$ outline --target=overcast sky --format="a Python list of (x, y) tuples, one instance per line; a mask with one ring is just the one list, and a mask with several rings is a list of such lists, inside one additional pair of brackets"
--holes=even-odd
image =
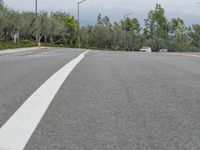
[[(142, 23), (144, 19), (147, 15), (148, 11), (154, 8), (157, 2), (165, 8), (167, 16), (170, 18), (175, 17), (179, 17), (183, 18), (186, 22), (188, 24), (196, 23), (200, 23), (200, 5), (196, 5), (197, 0), (88, 0), (81, 5), (81, 18), (82, 22), (91, 22), (91, 23), (96, 21), (96, 17), (98, 13), (102, 13), (102, 15), (108, 15), (112, 21), (117, 21), (124, 16), (122, 15), (128, 12), (133, 11), (136, 13), (133, 16), (139, 19)], [(58, 10), (65, 11), (73, 15), (77, 16), (77, 4), (78, 0), (38, 0), (38, 9), (48, 11), (54, 11)], [(34, 4), (35, 0), (4, 0), (7, 6), (14, 9), (23, 11), (27, 10), (30, 11), (34, 11)]]

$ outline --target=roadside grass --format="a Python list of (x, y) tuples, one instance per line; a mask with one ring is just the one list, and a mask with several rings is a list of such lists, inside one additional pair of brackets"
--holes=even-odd
[[(13, 49), (17, 48), (32, 47), (39, 46), (37, 45), (36, 45), (35, 41), (28, 40), (24, 40), (24, 41), (18, 44), (16, 44), (10, 41), (0, 41), (0, 50)], [(41, 45), (42, 46), (57, 47), (63, 47), (68, 48), (71, 47), (65, 44), (54, 44), (46, 43), (42, 42)]]
[(28, 40), (24, 40), (22, 43), (18, 44), (12, 43), (14, 42), (6, 41), (0, 41), (0, 50), (11, 49), (19, 48), (28, 47), (32, 47), (36, 46), (35, 42)]

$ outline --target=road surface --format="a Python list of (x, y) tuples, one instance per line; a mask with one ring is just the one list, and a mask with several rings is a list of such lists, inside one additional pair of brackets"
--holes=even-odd
[[(49, 48), (45, 50), (22, 52), (11, 54), (0, 54), (0, 149), (5, 150), (18, 150), (22, 149), (29, 150), (200, 150), (200, 59), (197, 54), (190, 55), (149, 53), (115, 52), (95, 51), (90, 51), (81, 56), (86, 50)], [(42, 114), (37, 108), (44, 108), (35, 99), (41, 94), (43, 97), (42, 103), (47, 100), (57, 82), (61, 78), (65, 79), (58, 86), (58, 88), (54, 95), (49, 99), (50, 105), (45, 104), (47, 110)], [(68, 63), (81, 58), (67, 76)], [(37, 118), (36, 128), (30, 127)], [(29, 106), (20, 107), (29, 100)], [(30, 131), (31, 137), (26, 136), (26, 131)], [(20, 137), (12, 136), (20, 133)], [(19, 132), (21, 125), (24, 130)], [(47, 91), (41, 92), (43, 87)], [(13, 120), (18, 123), (11, 124)], [(31, 121), (27, 123), (26, 118)], [(64, 74), (59, 76), (59, 72)], [(38, 116), (43, 117), (39, 120)], [(53, 76), (57, 80), (53, 80)]]

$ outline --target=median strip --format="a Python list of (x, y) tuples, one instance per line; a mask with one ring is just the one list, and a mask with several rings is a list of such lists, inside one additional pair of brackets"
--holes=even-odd
[(14, 114), (5, 124), (0, 130), (0, 149), (3, 150), (23, 150), (40, 121), (48, 108), (54, 97), (59, 90), (62, 85), (71, 72), (79, 63), (85, 56), (89, 51), (86, 51), (70, 62), (53, 75), (42, 85), (34, 92)]

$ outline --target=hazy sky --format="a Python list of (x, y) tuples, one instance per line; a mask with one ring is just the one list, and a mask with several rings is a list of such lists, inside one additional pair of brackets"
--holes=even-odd
[[(122, 15), (130, 11), (134, 11), (135, 12), (134, 17), (138, 18), (142, 21), (147, 15), (148, 11), (154, 8), (156, 3), (160, 3), (165, 8), (168, 17), (186, 17), (182, 19), (186, 19), (189, 23), (192, 22), (200, 23), (200, 5), (196, 5), (197, 0), (87, 0), (86, 2), (82, 4), (81, 9), (81, 20), (91, 22), (95, 21), (97, 15), (100, 11), (103, 15), (108, 15), (114, 21), (118, 20), (124, 16)], [(68, 12), (71, 14), (76, 15), (77, 9), (77, 4), (78, 0), (38, 0), (38, 6), (39, 10), (53, 11), (60, 10)], [(19, 10), (25, 10), (34, 11), (34, 4), (35, 0), (4, 0), (4, 1), (7, 5), (9, 7)]]

